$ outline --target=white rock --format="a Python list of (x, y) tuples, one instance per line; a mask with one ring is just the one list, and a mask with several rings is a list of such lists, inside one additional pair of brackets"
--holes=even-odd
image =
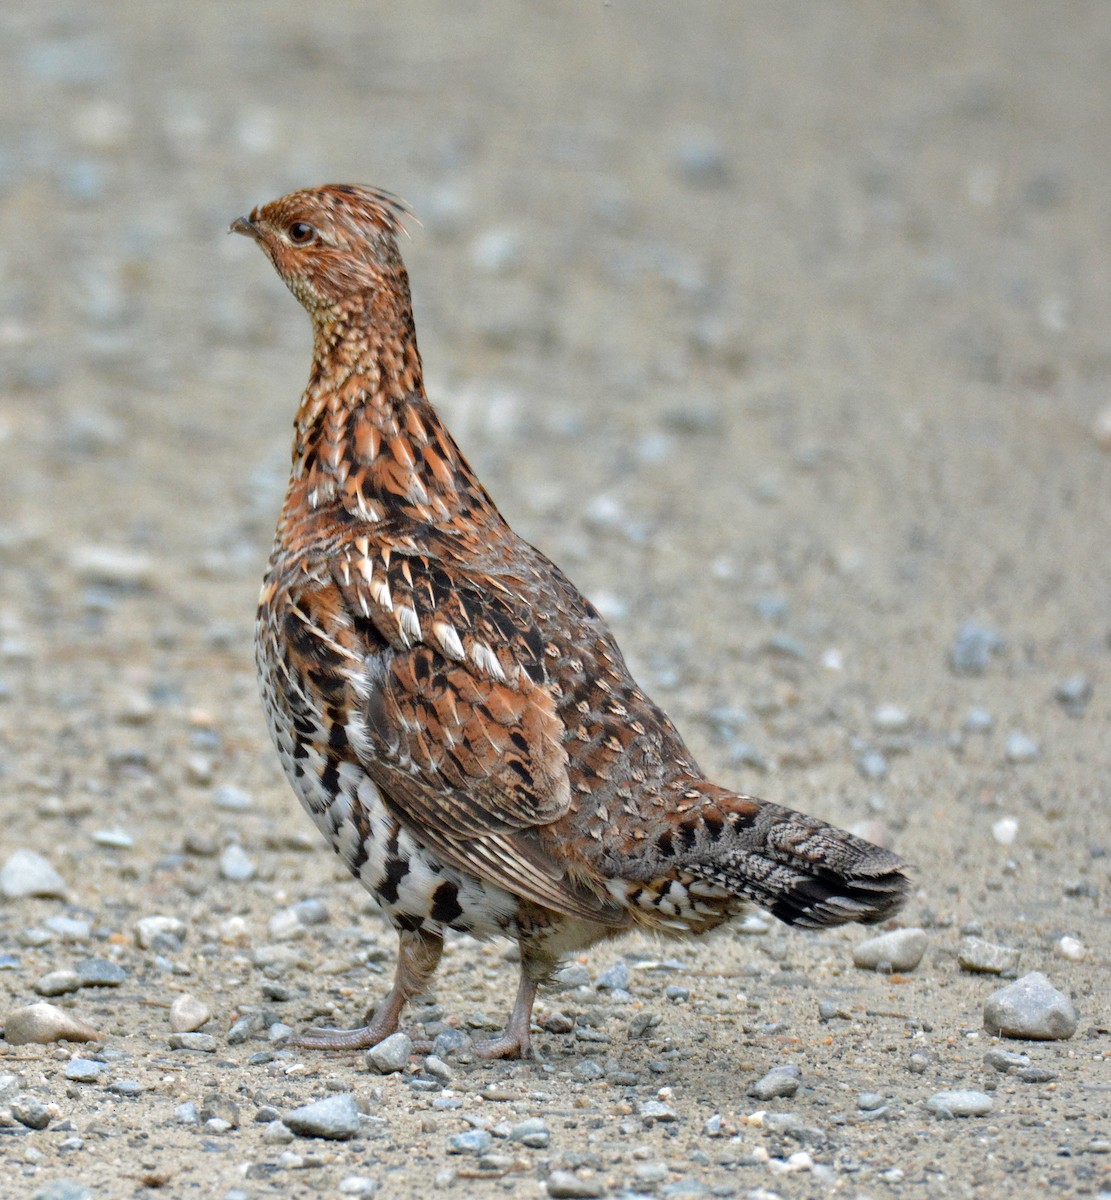
[(866, 969), (894, 971), (910, 971), (919, 965), (928, 946), (928, 936), (921, 928), (909, 928), (889, 932), (866, 940), (858, 944), (853, 951), (853, 961), (855, 966)]
[(937, 1116), (941, 1118), (950, 1118), (984, 1116), (991, 1112), (993, 1105), (991, 1097), (983, 1092), (967, 1090), (938, 1092), (926, 1101), (926, 1107)]
[(232, 882), (245, 882), (251, 880), (258, 873), (255, 863), (237, 843), (230, 843), (221, 854), (219, 861), (219, 869), (222, 877)]
[(283, 1117), (284, 1122), (293, 1132), (302, 1136), (315, 1137), (337, 1140), (345, 1140), (354, 1136), (359, 1130), (360, 1121), (359, 1112), (354, 1097), (348, 1093), (330, 1096), (291, 1111)]
[(182, 944), (185, 940), (187, 935), (187, 925), (180, 919), (165, 915), (152, 915), (138, 920), (133, 927), (133, 935), (138, 946), (142, 949), (151, 949), (158, 938), (168, 938)]
[(1019, 826), (1017, 819), (1010, 817), (1004, 817), (994, 822), (991, 829), (993, 838), (998, 844), (1008, 846), (1015, 842)]
[(61, 1040), (81, 1042), (99, 1040), (100, 1036), (97, 1031), (85, 1023), (71, 1016), (68, 1012), (48, 1003), (37, 1003), (12, 1010), (5, 1019), (4, 1028), (5, 1040), (11, 1045), (34, 1043), (44, 1044)]
[(958, 964), (962, 969), (973, 972), (996, 974), (1013, 973), (1017, 967), (1020, 957), (1020, 952), (1012, 948), (989, 942), (977, 937), (965, 937), (958, 948)]
[(87, 582), (127, 588), (149, 588), (155, 583), (158, 568), (148, 555), (114, 547), (99, 545), (86, 545), (75, 548), (71, 557), (71, 564), (79, 577)]
[(0, 892), (6, 899), (17, 899), (31, 896), (40, 897), (66, 898), (68, 889), (65, 881), (45, 857), (29, 849), (17, 849), (8, 858), (0, 870)]
[(185, 993), (175, 998), (170, 1009), (170, 1022), (172, 1030), (177, 1033), (189, 1033), (199, 1030), (211, 1017), (210, 1008), (191, 994)]
[(1060, 938), (1055, 947), (1058, 956), (1068, 961), (1075, 962), (1081, 961), (1087, 956), (1088, 950), (1079, 940), (1066, 935)]
[(984, 1026), (989, 1032), (1001, 1036), (1039, 1040), (1057, 1040), (1071, 1038), (1078, 1027), (1078, 1017), (1069, 998), (1053, 986), (1045, 976), (1038, 972), (1033, 972), (990, 995), (984, 1006)]

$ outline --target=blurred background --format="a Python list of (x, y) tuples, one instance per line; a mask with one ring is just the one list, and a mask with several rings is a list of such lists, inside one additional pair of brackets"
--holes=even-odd
[[(1111, 345), (1110, 18), (1102, 5), (841, 4), (370, 5), (45, 3), (3, 10), (0, 170), (0, 445), (9, 689), (65, 700), (98, 725), (113, 709), (99, 689), (120, 686), (215, 713), (239, 697), (228, 718), (258, 735), (249, 652), (252, 604), (286, 471), (289, 422), (309, 365), (308, 321), (249, 243), (224, 235), (231, 218), (293, 187), (347, 179), (382, 186), (408, 199), (419, 221), (406, 250), (431, 395), (513, 522), (561, 563), (614, 621), (637, 671), (690, 722), (696, 748), (733, 765), (826, 764), (814, 787), (853, 791), (868, 703), (896, 699), (941, 737), (975, 696), (954, 689), (947, 659), (964, 624), (978, 629), (997, 680), (1037, 670), (1046, 680), (1007, 691), (1014, 723), (1054, 721), (1053, 680), (1107, 671)], [(54, 791), (58, 766), (32, 757), (28, 774)], [(742, 730), (755, 696), (767, 719)], [(60, 673), (21, 670), (46, 656)]]

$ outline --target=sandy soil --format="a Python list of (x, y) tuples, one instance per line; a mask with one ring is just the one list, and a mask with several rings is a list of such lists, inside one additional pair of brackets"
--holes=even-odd
[[(566, 1170), (581, 1194), (979, 1197), (1110, 1193), (1111, 575), (1111, 11), (1099, 3), (596, 4), (80, 3), (49, 0), (0, 12), (0, 555), (0, 864), (18, 847), (44, 853), (67, 882), (66, 897), (0, 901), (0, 1015), (37, 999), (42, 976), (97, 956), (126, 968), (125, 982), (54, 999), (101, 1033), (93, 1046), (0, 1046), (0, 1195), (247, 1197), (357, 1194), (359, 1176), (388, 1196), (540, 1196)], [(369, 1072), (360, 1057), (283, 1052), (267, 1025), (356, 1019), (392, 968), (393, 938), (321, 847), (282, 780), (259, 714), (250, 646), (254, 601), (283, 480), (289, 422), (308, 367), (308, 323), (253, 247), (223, 234), (231, 218), (290, 187), (347, 178), (405, 195), (421, 220), (407, 252), (431, 393), (505, 512), (606, 610), (637, 673), (721, 780), (883, 836), (916, 864), (918, 889), (902, 918), (931, 939), (923, 965), (895, 978), (853, 968), (857, 929), (815, 938), (777, 929), (664, 947), (630, 939), (572, 964), (591, 981), (621, 958), (631, 967), (626, 997), (585, 985), (544, 996), (539, 1016), (576, 1018), (578, 1034), (539, 1032), (542, 1063), (450, 1063), (452, 1093)], [(1081, 1022), (1071, 1041), (1005, 1044), (1044, 1069), (1033, 1082), (984, 1065), (983, 1002), (1001, 981), (958, 969), (959, 942), (977, 928), (1073, 997)], [(504, 948), (458, 941), (437, 980), (444, 1018), (503, 1017), (514, 987)], [(265, 1118), (334, 1093), (353, 1093), (368, 1118), (352, 1142), (270, 1141)], [(188, 992), (210, 1008), (214, 1053), (169, 1048), (168, 1004)], [(999, 636), (983, 673), (955, 673), (949, 653), (967, 621)], [(941, 1122), (924, 1101), (954, 1087), (990, 1092), (988, 1116)], [(330, 918), (285, 941), (273, 915), (308, 897), (323, 901)], [(185, 944), (138, 948), (134, 922), (155, 914), (185, 922)], [(802, 1069), (797, 1095), (760, 1103), (749, 1084), (783, 1062)], [(494, 1132), (486, 1156), (449, 1152), (468, 1119)], [(546, 1122), (546, 1148), (499, 1136), (529, 1116)], [(99, 1083), (66, 1080), (73, 1054), (109, 1064)], [(10, 1115), (29, 1099), (47, 1107), (42, 1131)], [(232, 1023), (257, 1012), (259, 1029), (229, 1044)], [(1087, 948), (1079, 962), (1059, 957), (1062, 935)], [(970, 708), (991, 715), (987, 730), (965, 728)], [(879, 1117), (859, 1105), (861, 1091), (881, 1094)], [(234, 843), (255, 875), (235, 881)], [(881, 705), (906, 714), (875, 727)]]

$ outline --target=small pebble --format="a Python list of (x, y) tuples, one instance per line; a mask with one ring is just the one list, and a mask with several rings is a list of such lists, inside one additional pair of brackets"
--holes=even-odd
[(295, 1136), (293, 1130), (280, 1119), (275, 1119), (267, 1123), (262, 1133), (263, 1141), (270, 1145), (283, 1145), (292, 1142)]
[(722, 152), (714, 136), (709, 131), (700, 130), (687, 133), (675, 148), (674, 157), (675, 166), (682, 178), (687, 182), (698, 187), (708, 188), (724, 186), (728, 181), (729, 175)]
[(5, 1019), (4, 1028), (5, 1041), (11, 1045), (34, 1043), (44, 1044), (61, 1040), (81, 1042), (99, 1040), (100, 1034), (89, 1025), (73, 1017), (66, 1011), (44, 1002), (14, 1009)]
[(863, 1092), (858, 1095), (857, 1102), (858, 1109), (865, 1112), (871, 1112), (876, 1111), (882, 1108), (885, 1102), (884, 1098), (880, 1093), (872, 1092)]
[(747, 1090), (747, 1095), (763, 1101), (794, 1096), (799, 1089), (801, 1078), (801, 1070), (792, 1063), (772, 1068), (760, 1079), (751, 1084)]
[(174, 1110), (174, 1118), (177, 1123), (188, 1125), (196, 1125), (200, 1123), (200, 1116), (196, 1106), (192, 1101), (179, 1104)]
[(23, 1097), (12, 1100), (9, 1104), (9, 1108), (15, 1119), (28, 1128), (36, 1130), (43, 1130), (49, 1125), (51, 1118), (51, 1113), (47, 1105), (32, 1097)]
[(991, 1097), (985, 1093), (972, 1090), (940, 1091), (926, 1101), (926, 1108), (940, 1118), (946, 1119), (987, 1115), (992, 1110), (993, 1104)]
[(880, 751), (868, 751), (859, 757), (857, 761), (857, 769), (863, 778), (871, 780), (877, 780), (882, 779), (887, 775), (889, 767), (886, 756)]
[(1056, 699), (1070, 716), (1082, 716), (1092, 696), (1093, 690), (1091, 682), (1084, 675), (1074, 675), (1061, 683), (1056, 689), (1054, 694)]
[(181, 919), (163, 915), (152, 915), (138, 920), (133, 927), (133, 935), (137, 945), (142, 949), (163, 949), (173, 951), (180, 950), (187, 937), (187, 927)]
[(596, 981), (595, 986), (598, 990), (627, 989), (629, 981), (629, 969), (627, 963), (623, 960), (618, 960), (603, 972)]
[(31, 1200), (94, 1200), (93, 1192), (86, 1186), (70, 1179), (64, 1177), (53, 1180), (29, 1195)]
[(546, 1184), (548, 1195), (555, 1200), (591, 1200), (604, 1195), (606, 1190), (604, 1180), (600, 1178), (582, 1178), (568, 1171), (556, 1169), (548, 1178)]
[(674, 1122), (678, 1119), (675, 1110), (668, 1105), (658, 1100), (650, 1100), (639, 1103), (638, 1114), (646, 1124)]
[(994, 726), (994, 719), (990, 713), (983, 709), (974, 707), (968, 710), (962, 722), (962, 727), (965, 732), (982, 734), (990, 732)]
[(82, 987), (117, 987), (127, 979), (129, 973), (126, 968), (105, 958), (95, 957), (79, 961), (75, 966), (75, 970), (81, 981)]
[(46, 858), (34, 851), (27, 849), (17, 849), (8, 857), (0, 871), (0, 894), (8, 899), (18, 899), (28, 897), (66, 898), (68, 891), (65, 881)]
[(70, 1081), (86, 1083), (98, 1082), (111, 1069), (108, 1063), (78, 1057), (70, 1060), (64, 1072), (65, 1078)]
[(479, 1129), (470, 1129), (450, 1137), (448, 1144), (448, 1152), (454, 1154), (481, 1154), (489, 1148), (492, 1139), (490, 1134), (487, 1130)]
[(989, 942), (977, 937), (967, 937), (962, 940), (958, 949), (958, 964), (962, 969), (973, 972), (993, 974), (1008, 974), (1016, 971), (1020, 958), (1020, 951)]
[(70, 969), (59, 969), (42, 976), (34, 985), (35, 991), (39, 994), (45, 996), (57, 996), (76, 991), (81, 988), (82, 982), (76, 972)]
[(510, 1140), (516, 1141), (535, 1149), (546, 1148), (550, 1141), (550, 1132), (544, 1120), (540, 1118), (529, 1118), (512, 1127), (509, 1133)]
[(257, 868), (255, 863), (239, 844), (232, 842), (221, 853), (219, 859), (219, 870), (222, 877), (232, 882), (247, 882), (254, 878), (257, 873)]
[(226, 811), (241, 812), (249, 810), (252, 806), (252, 798), (248, 793), (237, 787), (230, 785), (223, 785), (213, 790), (212, 797), (213, 806)]
[(998, 844), (1008, 846), (1015, 843), (1019, 826), (1017, 819), (1010, 817), (1003, 817), (993, 823), (991, 830), (993, 838)]
[(86, 583), (130, 591), (153, 587), (158, 575), (158, 568), (153, 559), (148, 555), (108, 546), (88, 544), (76, 547), (71, 554), (71, 565), (80, 579)]
[(898, 706), (890, 704), (878, 706), (873, 712), (871, 718), (873, 727), (878, 731), (891, 733), (904, 732), (910, 728), (911, 722), (911, 716), (907, 711)]
[(896, 930), (867, 939), (856, 946), (853, 951), (853, 962), (857, 967), (866, 969), (903, 972), (912, 970), (919, 965), (928, 946), (928, 936), (920, 927)]
[(984, 1004), (984, 1026), (989, 1032), (1000, 1036), (1041, 1040), (1071, 1039), (1078, 1026), (1078, 1018), (1070, 999), (1052, 985), (1046, 977), (1038, 972), (1033, 972), (992, 994)]
[(1005, 1050), (999, 1047), (993, 1047), (984, 1054), (984, 1062), (1001, 1073), (1009, 1073), (1030, 1065), (1030, 1060), (1027, 1055)]
[(185, 993), (175, 998), (171, 1005), (169, 1017), (171, 1028), (175, 1033), (193, 1033), (207, 1023), (211, 1016), (208, 1006), (191, 994)]
[(1040, 747), (1035, 740), (1020, 732), (1013, 732), (1007, 739), (1005, 753), (1008, 761), (1016, 764), (1034, 761), (1040, 756)]
[(123, 830), (115, 829), (113, 830), (100, 830), (93, 833), (93, 841), (98, 845), (116, 849), (129, 849), (133, 847), (134, 839)]
[(1055, 951), (1058, 956), (1070, 962), (1079, 962), (1084, 960), (1088, 953), (1087, 948), (1078, 940), (1067, 935), (1060, 938), (1055, 945)]
[(1001, 651), (1004, 645), (1002, 637), (992, 629), (969, 622), (961, 626), (950, 652), (950, 667), (956, 674), (983, 674), (987, 669), (993, 655)]
[(67, 942), (80, 942), (88, 940), (91, 932), (91, 926), (88, 921), (61, 915), (55, 915), (45, 919), (43, 926)]
[(383, 1074), (389, 1074), (404, 1070), (413, 1052), (413, 1043), (411, 1038), (403, 1032), (396, 1032), (368, 1050), (365, 1056), (366, 1063), (369, 1068)]
[(109, 1084), (105, 1090), (110, 1093), (125, 1098), (136, 1099), (142, 1096), (145, 1090), (142, 1084), (134, 1080), (120, 1080)]
[(433, 1053), (442, 1059), (450, 1055), (466, 1051), (472, 1044), (472, 1038), (462, 1031), (454, 1028), (444, 1030), (437, 1034), (433, 1041)]
[(367, 1197), (373, 1196), (379, 1188), (378, 1182), (366, 1176), (353, 1175), (344, 1177), (340, 1182), (338, 1189), (341, 1194), (350, 1196)]
[(194, 1032), (172, 1033), (168, 1039), (168, 1044), (171, 1049), (184, 1050), (203, 1053), (214, 1053), (218, 1047), (217, 1039), (212, 1035)]
[(284, 1122), (295, 1133), (301, 1136), (337, 1140), (350, 1139), (358, 1133), (360, 1125), (359, 1111), (354, 1098), (350, 1093), (330, 1096), (291, 1111), (285, 1115)]

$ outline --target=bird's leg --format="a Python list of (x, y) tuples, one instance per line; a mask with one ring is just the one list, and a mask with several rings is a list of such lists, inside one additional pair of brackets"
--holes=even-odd
[(558, 962), (543, 946), (541, 939), (521, 934), (518, 938), (521, 956), (519, 984), (513, 1008), (505, 1030), (500, 1037), (481, 1040), (475, 1044), (475, 1052), (483, 1058), (527, 1058), (531, 1056), (531, 1040), (530, 1036), (531, 1016), (539, 984), (550, 978)]
[(519, 984), (513, 1009), (505, 1030), (500, 1037), (481, 1040), (475, 1044), (475, 1052), (482, 1058), (528, 1058), (531, 1053), (530, 1027), (532, 1010), (539, 982), (530, 978), (522, 961)]
[(308, 1030), (292, 1041), (294, 1045), (305, 1048), (335, 1050), (356, 1050), (372, 1047), (396, 1031), (403, 1008), (410, 999), (424, 991), (441, 958), (443, 943), (442, 934), (424, 931), (399, 931), (399, 957), (392, 988), (383, 1001), (366, 1013), (368, 1022), (364, 1027), (351, 1030), (317, 1028)]

